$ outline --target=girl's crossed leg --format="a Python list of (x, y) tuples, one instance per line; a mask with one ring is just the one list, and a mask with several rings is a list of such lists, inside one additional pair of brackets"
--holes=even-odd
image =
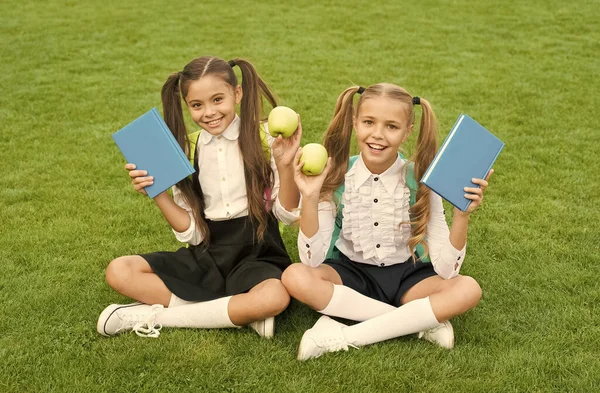
[(299, 350), (298, 359), (303, 360), (319, 356), (325, 352), (347, 349), (348, 345), (358, 347), (413, 333), (448, 348), (453, 346), (453, 331), (448, 319), (461, 314), (476, 306), (481, 297), (481, 289), (475, 280), (466, 276), (458, 276), (447, 281), (436, 275), (423, 279), (407, 290), (400, 300), (399, 308), (364, 295), (342, 284), (342, 279), (336, 270), (326, 264), (315, 268), (300, 264), (294, 264), (285, 271), (281, 280), (291, 296), (324, 314), (364, 322), (351, 326), (346, 326), (324, 316), (310, 329), (304, 334)]
[(113, 260), (109, 265), (106, 272), (107, 283), (118, 292), (145, 304), (120, 305), (114, 304), (106, 308), (99, 318), (97, 327), (99, 333), (109, 336), (117, 334), (122, 331), (132, 329), (140, 335), (158, 336), (160, 327), (213, 328), (225, 328), (249, 325), (262, 336), (272, 337), (274, 326), (273, 317), (281, 313), (289, 305), (290, 297), (280, 280), (272, 278), (264, 280), (245, 293), (222, 297), (214, 300), (199, 302), (186, 301), (175, 296), (152, 270), (147, 261), (140, 256), (125, 256)]

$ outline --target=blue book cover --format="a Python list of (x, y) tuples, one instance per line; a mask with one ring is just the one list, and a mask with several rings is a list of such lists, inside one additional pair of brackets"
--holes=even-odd
[(154, 108), (111, 135), (124, 156), (127, 162), (135, 164), (137, 169), (147, 171), (148, 176), (154, 176), (154, 183), (144, 189), (152, 199), (194, 172), (196, 172), (156, 108)]
[(467, 115), (461, 114), (421, 180), (422, 183), (456, 207), (462, 211), (466, 211), (471, 201), (464, 197), (464, 187), (479, 187), (471, 182), (471, 178), (485, 178), (504, 146), (503, 142)]

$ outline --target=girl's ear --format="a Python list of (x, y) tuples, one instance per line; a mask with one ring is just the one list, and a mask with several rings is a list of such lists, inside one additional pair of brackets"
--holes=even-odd
[(402, 140), (402, 143), (405, 143), (409, 137), (413, 130), (414, 126), (414, 124), (412, 124), (408, 127), (407, 131), (404, 136)]
[(240, 104), (241, 101), (243, 96), (243, 93), (241, 85), (237, 85), (234, 89), (235, 101), (236, 104)]

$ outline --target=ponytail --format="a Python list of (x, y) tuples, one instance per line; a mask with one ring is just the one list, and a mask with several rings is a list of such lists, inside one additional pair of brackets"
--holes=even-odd
[(416, 198), (416, 203), (410, 207), (412, 230), (412, 235), (407, 242), (415, 261), (416, 259), (413, 251), (419, 243), (423, 245), (425, 252), (425, 256), (429, 253), (425, 238), (427, 230), (427, 224), (431, 215), (430, 208), (430, 201), (431, 193), (430, 189), (420, 182), (425, 172), (433, 160), (437, 150), (436, 118), (428, 101), (420, 97), (420, 104), (422, 108), (422, 114), (416, 148), (416, 151), (413, 159), (414, 165), (414, 173), (418, 186)]
[[(353, 101), (355, 94), (361, 89), (365, 89), (358, 86), (353, 86), (341, 93), (337, 100), (333, 118), (328, 127), (324, 137), (324, 146), (332, 160), (332, 168), (326, 178), (321, 189), (321, 199), (332, 199), (334, 192), (344, 181), (344, 177), (348, 169), (353, 123), (355, 113), (354, 108)], [(334, 201), (337, 204), (341, 201)]]
[[(191, 149), (184, 120), (181, 103), (180, 80), (183, 72), (178, 72), (170, 75), (162, 88), (161, 95), (165, 122), (180, 146), (189, 158)], [(204, 202), (203, 193), (196, 174), (192, 180), (185, 178), (176, 185), (181, 191), (186, 204), (190, 207), (198, 230), (202, 235), (203, 239), (203, 245), (207, 246), (210, 242), (210, 233), (204, 217)], [(195, 155), (195, 160), (194, 164), (196, 171), (198, 170), (197, 161), (197, 155)]]
[(240, 111), (240, 129), (239, 144), (244, 164), (244, 172), (246, 183), (249, 216), (251, 221), (258, 224), (257, 234), (259, 241), (263, 241), (269, 218), (265, 206), (266, 202), (264, 196), (266, 189), (274, 187), (274, 175), (269, 162), (264, 154), (260, 137), (260, 123), (263, 116), (263, 96), (272, 107), (278, 106), (275, 97), (264, 81), (260, 78), (252, 64), (244, 59), (236, 58), (227, 64), (232, 67), (236, 65), (240, 68), (242, 76), (242, 97)]

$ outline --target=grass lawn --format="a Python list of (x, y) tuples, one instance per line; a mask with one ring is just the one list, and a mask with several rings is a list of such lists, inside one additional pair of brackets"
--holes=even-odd
[[(600, 105), (600, 7), (597, 1), (515, 0), (495, 3), (454, 0), (407, 2), (315, 1), (277, 2), (233, 2), (87, 1), (1, 1), (0, 6), (0, 392), (275, 392), (530, 391), (591, 392), (600, 388), (600, 231), (598, 157), (600, 138), (595, 112)], [(295, 301), (277, 321), (275, 339), (264, 341), (250, 330), (165, 330), (158, 340), (142, 339), (133, 334), (107, 339), (95, 331), (96, 318), (107, 304), (129, 301), (106, 286), (103, 273), (110, 260), (121, 255), (176, 249), (179, 245), (153, 202), (133, 192), (111, 133), (160, 102), (160, 89), (169, 73), (181, 70), (190, 59), (206, 54), (250, 59), (284, 103), (303, 115), (304, 143), (320, 141), (340, 92), (351, 84), (396, 83), (433, 103), (443, 138), (461, 112), (468, 113), (506, 142), (482, 208), (472, 218), (464, 274), (474, 276), (485, 291), (480, 306), (453, 321), (457, 348), (448, 352), (410, 336), (301, 363), (294, 359), (301, 335), (319, 315)], [(288, 228), (285, 238), (289, 253), (297, 261), (296, 232)]]

